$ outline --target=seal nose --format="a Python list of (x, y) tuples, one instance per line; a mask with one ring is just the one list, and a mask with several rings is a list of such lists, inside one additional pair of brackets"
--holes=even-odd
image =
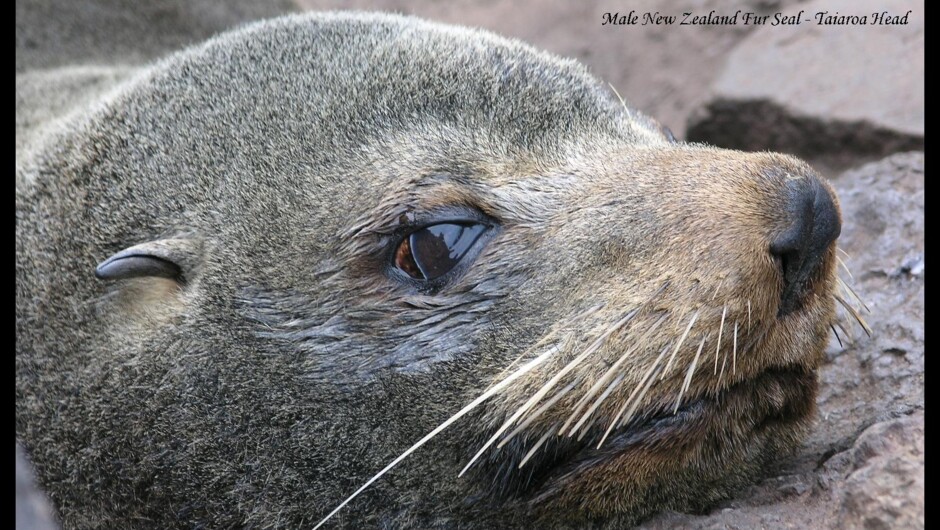
[(837, 238), (841, 231), (841, 222), (839, 212), (830, 193), (817, 178), (808, 177), (789, 181), (787, 185), (788, 202), (786, 209), (789, 216), (790, 225), (773, 239), (770, 246), (770, 253), (780, 261), (783, 275), (784, 285), (777, 317), (787, 315), (801, 306), (807, 293), (809, 284), (821, 267), (825, 256), (830, 246)]

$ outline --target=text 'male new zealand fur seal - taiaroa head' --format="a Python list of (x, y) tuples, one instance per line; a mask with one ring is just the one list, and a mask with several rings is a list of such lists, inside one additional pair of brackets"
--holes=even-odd
[(308, 528), (312, 527), (471, 528), (624, 526), (663, 509), (701, 511), (733, 493), (799, 444), (813, 418), (817, 369), (840, 303), (853, 307), (836, 274), (839, 206), (830, 186), (802, 161), (773, 153), (746, 153), (675, 141), (663, 126), (626, 106), (581, 65), (484, 32), (387, 15), (320, 14), (282, 18), (247, 26), (138, 70), (37, 140), (17, 161), (17, 433), (65, 527)]

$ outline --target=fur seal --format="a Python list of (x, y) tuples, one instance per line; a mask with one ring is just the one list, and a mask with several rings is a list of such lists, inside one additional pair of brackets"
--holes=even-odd
[[(803, 162), (780, 154), (737, 152), (675, 141), (657, 122), (622, 104), (580, 65), (487, 33), (390, 15), (334, 13), (287, 17), (245, 26), (100, 86), (92, 104), (62, 105), (64, 119), (37, 121), (17, 158), (16, 431), (65, 527), (303, 528), (325, 523), (345, 527), (568, 527), (629, 525), (659, 510), (701, 510), (728, 496), (800, 442), (813, 418), (817, 368), (836, 312), (838, 204), (831, 188)], [(44, 101), (18, 96), (18, 117), (41, 109)]]

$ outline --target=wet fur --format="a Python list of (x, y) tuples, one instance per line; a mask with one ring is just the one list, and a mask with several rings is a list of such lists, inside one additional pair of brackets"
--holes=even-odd
[[(781, 283), (766, 249), (771, 234), (782, 229), (786, 178), (815, 178), (811, 169), (794, 158), (766, 153), (747, 154), (670, 141), (658, 123), (624, 106), (580, 65), (486, 33), (393, 16), (328, 14), (290, 17), (248, 26), (132, 73), (121, 72), (90, 108), (78, 104), (64, 122), (38, 120), (17, 130), (17, 432), (66, 526), (311, 527), (366, 479), (524, 360), (555, 346), (557, 354), (421, 449), (335, 516), (340, 526), (516, 526), (632, 523), (660, 509), (701, 510), (755, 478), (767, 464), (797, 445), (812, 419), (817, 364), (833, 317), (834, 249), (814, 287), (813, 304), (786, 319), (775, 318)], [(497, 221), (496, 234), (458, 281), (435, 293), (422, 292), (388, 275), (389, 250), (411, 217), (464, 214), (471, 209)], [(96, 263), (122, 249), (146, 241), (178, 237), (199, 241), (201, 250), (179, 286), (160, 278), (101, 283), (92, 276)], [(572, 390), (501, 449), (491, 448), (463, 478), (456, 474), (503, 422), (606, 330), (599, 348), (546, 393), (546, 400), (572, 382)], [(586, 390), (632, 345), (618, 385), (596, 409), (582, 439), (555, 436), (526, 466), (515, 469), (534, 442), (571, 415)], [(662, 350), (674, 347), (693, 314), (697, 318), (669, 367), (641, 398), (636, 417), (590, 453)], [(18, 117), (41, 107), (40, 89), (18, 83)], [(682, 393), (683, 382), (704, 337), (700, 364)], [(732, 324), (739, 328), (736, 368), (731, 369)], [(637, 315), (619, 329), (610, 327), (634, 309)], [(684, 409), (670, 416), (681, 392)], [(716, 404), (699, 411), (699, 398)]]

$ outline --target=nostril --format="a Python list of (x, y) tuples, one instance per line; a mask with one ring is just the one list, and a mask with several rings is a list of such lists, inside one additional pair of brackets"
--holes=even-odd
[(804, 178), (789, 182), (786, 212), (790, 224), (771, 241), (769, 251), (780, 264), (784, 286), (781, 297), (778, 315), (783, 316), (801, 307), (811, 281), (817, 274), (831, 245), (837, 238), (841, 230), (841, 223), (838, 209), (829, 191), (815, 178)]
[(775, 252), (772, 250), (771, 252), (777, 264), (781, 274), (786, 282), (787, 276), (787, 272), (795, 261), (791, 252)]

